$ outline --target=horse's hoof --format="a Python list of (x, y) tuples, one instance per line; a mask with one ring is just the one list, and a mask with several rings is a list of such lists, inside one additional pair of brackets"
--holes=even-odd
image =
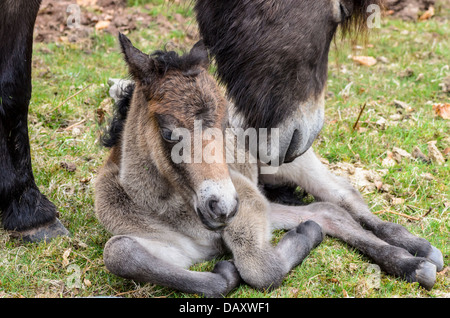
[(433, 246), (431, 246), (432, 249), (428, 256), (425, 258), (429, 261), (435, 265), (438, 272), (443, 270), (444, 266), (443, 256), (440, 250)]
[(57, 217), (54, 222), (44, 225), (40, 227), (24, 231), (18, 232), (13, 232), (10, 234), (14, 237), (21, 239), (26, 242), (30, 242), (35, 243), (43, 241), (48, 242), (52, 239), (59, 236), (69, 236), (69, 232), (63, 225)]
[[(238, 271), (236, 267), (232, 261), (219, 261), (215, 266), (212, 272), (220, 275), (225, 279), (226, 285), (223, 289), (218, 292), (216, 291), (205, 296), (213, 298), (225, 297), (229, 292), (240, 284), (241, 278)], [(216, 285), (219, 286), (219, 284)]]
[(423, 287), (428, 290), (431, 290), (434, 285), (436, 281), (436, 266), (428, 261), (424, 261), (415, 272), (416, 276), (416, 281)]
[(315, 222), (311, 220), (309, 220), (304, 222), (297, 226), (296, 230), (298, 234), (303, 234), (310, 238), (312, 243), (312, 248), (316, 247), (323, 241), (324, 237), (325, 236), (321, 226)]

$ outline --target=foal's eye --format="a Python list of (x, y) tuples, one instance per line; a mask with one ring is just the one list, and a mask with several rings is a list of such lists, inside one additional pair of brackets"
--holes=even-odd
[(182, 138), (181, 136), (177, 136), (173, 134), (173, 131), (167, 128), (161, 128), (160, 132), (163, 139), (168, 142), (177, 142), (181, 140)]

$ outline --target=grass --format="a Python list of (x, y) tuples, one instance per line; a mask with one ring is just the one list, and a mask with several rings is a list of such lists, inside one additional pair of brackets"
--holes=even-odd
[[(436, 117), (430, 104), (449, 102), (449, 97), (438, 85), (449, 75), (450, 45), (448, 41), (450, 10), (442, 7), (435, 18), (424, 22), (405, 22), (390, 18), (383, 19), (381, 28), (375, 30), (367, 43), (356, 49), (349, 40), (337, 41), (330, 55), (326, 118), (326, 124), (314, 146), (319, 155), (331, 164), (344, 162), (383, 173), (382, 182), (390, 186), (389, 192), (375, 190), (363, 193), (372, 210), (385, 220), (402, 224), (415, 234), (427, 239), (444, 253), (445, 267), (449, 265), (450, 200), (449, 195), (450, 174), (448, 160), (444, 165), (430, 164), (406, 158), (391, 167), (384, 167), (381, 162), (395, 146), (411, 152), (416, 145), (427, 155), (427, 143), (434, 140), (441, 151), (450, 146), (450, 121)], [(97, 296), (150, 297), (191, 297), (166, 288), (119, 278), (106, 271), (102, 256), (103, 247), (110, 236), (98, 222), (94, 214), (93, 183), (97, 172), (107, 154), (98, 144), (102, 115), (110, 116), (112, 103), (108, 95), (107, 78), (125, 77), (127, 73), (114, 36), (100, 32), (81, 43), (35, 43), (33, 63), (33, 95), (30, 107), (29, 127), (35, 176), (40, 189), (58, 206), (61, 220), (71, 233), (72, 237), (58, 238), (49, 243), (26, 244), (10, 238), (6, 231), (0, 230), (0, 297), (82, 297)], [(305, 261), (288, 275), (281, 287), (271, 292), (257, 291), (244, 284), (230, 294), (231, 298), (252, 297), (440, 297), (450, 294), (449, 273), (438, 274), (435, 287), (430, 291), (382, 273), (373, 277), (370, 260), (338, 240), (328, 238), (311, 253)], [(150, 28), (142, 28), (129, 34), (136, 46), (147, 52), (160, 48), (164, 43), (173, 42), (181, 49), (193, 44), (193, 40), (185, 36), (183, 27), (170, 32), (159, 33), (156, 25)], [(148, 1), (130, 0), (129, 4), (146, 11), (151, 16), (166, 15), (170, 21), (175, 13), (192, 18), (192, 8), (185, 5), (161, 5), (162, 1)], [(347, 57), (351, 54), (384, 57), (384, 61), (370, 67), (358, 66)], [(212, 270), (216, 260), (192, 266), (194, 270)], [(394, 100), (406, 101), (414, 111), (409, 112), (395, 106)], [(366, 107), (359, 120), (359, 128), (352, 130), (364, 102)], [(76, 171), (65, 170), (60, 163), (75, 164)], [(404, 204), (392, 204), (392, 198), (405, 199)], [(370, 282), (370, 277), (380, 278), (379, 286)], [(381, 119), (387, 120), (383, 127), (376, 123)], [(432, 179), (423, 178), (424, 173), (432, 174)], [(341, 93), (351, 82), (347, 94)]]

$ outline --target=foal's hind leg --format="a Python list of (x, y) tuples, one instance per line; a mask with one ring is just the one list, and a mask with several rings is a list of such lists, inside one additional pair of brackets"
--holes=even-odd
[(425, 258), (415, 257), (402, 248), (390, 245), (376, 236), (370, 231), (364, 229), (359, 223), (354, 220), (346, 210), (331, 203), (320, 202), (311, 204), (306, 206), (287, 206), (273, 203), (271, 206), (270, 218), (271, 224), (274, 229), (289, 229), (297, 226), (299, 221), (313, 220), (321, 226), (325, 234), (340, 239), (359, 250), (372, 259), (383, 270), (389, 274), (403, 278), (410, 282), (418, 282), (424, 287), (428, 289), (432, 288), (436, 279), (436, 267)]
[(223, 239), (232, 252), (234, 262), (243, 280), (253, 287), (261, 289), (272, 289), (280, 285), (286, 274), (294, 267), (300, 264), (310, 251), (320, 243), (323, 237), (321, 228), (315, 222), (308, 222), (301, 224), (296, 224), (280, 241), (276, 246), (271, 246), (270, 224), (268, 218), (269, 204), (256, 187), (246, 178), (232, 171), (231, 174), (234, 185), (239, 195), (240, 206), (238, 212), (232, 221), (223, 231)]
[(430, 244), (427, 240), (417, 237), (406, 230), (403, 226), (389, 222), (385, 222), (370, 212), (360, 193), (351, 186), (349, 182), (332, 174), (320, 161), (311, 149), (291, 163), (280, 166), (277, 174), (271, 175), (261, 175), (260, 180), (264, 183), (281, 184), (285, 183), (296, 184), (315, 197), (318, 201), (331, 202), (345, 209), (352, 217), (356, 221), (362, 225), (365, 229), (369, 230), (380, 239), (392, 245), (403, 248), (413, 255), (425, 258), (436, 265), (438, 271), (443, 268), (443, 258), (441, 252)]
[(106, 266), (109, 271), (118, 276), (139, 281), (151, 283), (171, 288), (188, 293), (194, 293), (210, 297), (224, 297), (234, 288), (239, 284), (240, 278), (235, 266), (230, 261), (222, 261), (216, 264), (212, 272), (199, 272), (191, 271), (185, 268), (193, 263), (189, 256), (184, 254), (183, 246), (175, 246), (170, 242), (166, 244), (163, 242), (145, 238), (125, 235), (119, 235), (111, 238), (105, 246), (104, 253), (104, 261)]

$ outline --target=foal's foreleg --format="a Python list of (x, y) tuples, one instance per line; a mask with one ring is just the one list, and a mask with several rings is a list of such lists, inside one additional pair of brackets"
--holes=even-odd
[(351, 246), (359, 250), (373, 260), (383, 270), (389, 274), (403, 278), (410, 282), (418, 282), (427, 289), (431, 289), (435, 282), (436, 276), (436, 267), (426, 259), (421, 257), (415, 257), (402, 248), (391, 245), (382, 240), (376, 236), (370, 231), (364, 229), (359, 223), (354, 220), (346, 210), (334, 204), (322, 202), (324, 203), (315, 203), (305, 206), (287, 206), (273, 203), (271, 206), (270, 221), (273, 228), (289, 229), (295, 227), (299, 221), (304, 221), (311, 220), (319, 224), (322, 228), (325, 234), (342, 240)]
[(270, 289), (278, 287), (288, 272), (294, 267), (300, 264), (313, 248), (322, 241), (322, 230), (315, 222), (309, 222), (295, 225), (280, 241), (276, 246), (271, 246), (270, 224), (268, 218), (269, 204), (255, 186), (245, 177), (232, 173), (232, 179), (240, 199), (239, 211), (230, 224), (224, 229), (223, 236), (225, 242), (232, 252), (234, 262), (243, 280), (253, 287), (261, 289)]
[(212, 272), (199, 272), (191, 271), (178, 264), (182, 258), (182, 263), (186, 262), (183, 256), (183, 249), (167, 245), (163, 250), (159, 250), (158, 242), (137, 237), (120, 235), (112, 237), (105, 246), (104, 253), (104, 261), (107, 268), (112, 273), (121, 277), (138, 281), (151, 283), (175, 289), (182, 292), (199, 294), (208, 297), (223, 297), (239, 284), (240, 278), (235, 266), (230, 261), (222, 261), (216, 264)]
[(441, 252), (431, 245), (427, 240), (418, 237), (412, 234), (401, 225), (383, 221), (375, 215), (371, 213), (367, 205), (359, 192), (351, 186), (348, 181), (333, 174), (322, 164), (311, 149), (291, 163), (280, 166), (277, 174), (260, 176), (261, 181), (274, 184), (293, 183), (299, 186), (312, 195), (319, 201), (334, 203), (346, 210), (353, 219), (362, 225), (365, 229), (369, 230), (376, 236), (387, 243), (404, 249), (413, 255), (426, 258), (431, 262), (435, 264), (438, 270), (443, 269), (443, 260)]

